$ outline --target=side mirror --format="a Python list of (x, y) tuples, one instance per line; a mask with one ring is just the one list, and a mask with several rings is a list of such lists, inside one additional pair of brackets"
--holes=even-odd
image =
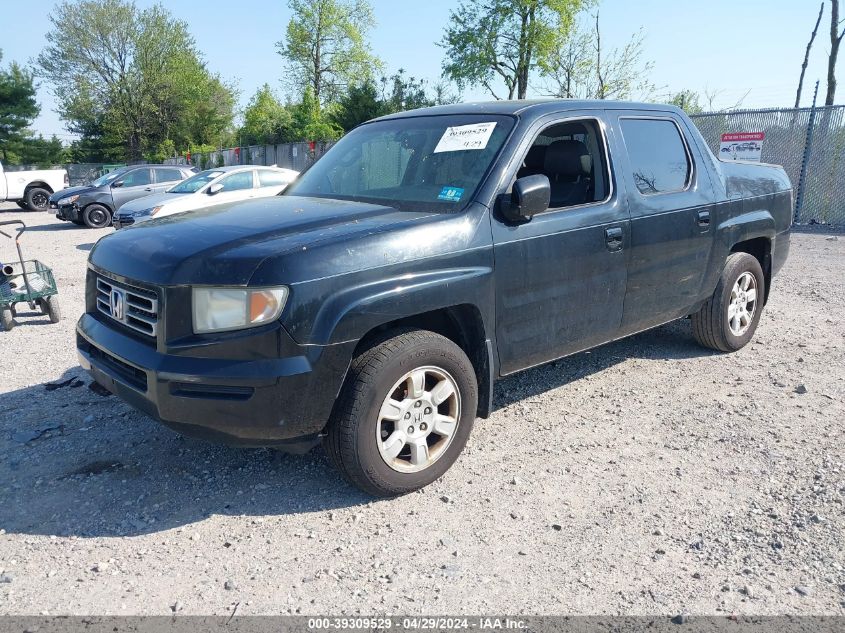
[(208, 188), (207, 193), (209, 195), (214, 195), (218, 193), (224, 189), (224, 185), (220, 183), (215, 183)]
[(510, 201), (504, 200), (502, 206), (503, 215), (510, 221), (521, 223), (530, 221), (534, 215), (544, 212), (549, 208), (550, 200), (550, 182), (547, 176), (540, 174), (521, 177), (515, 181), (513, 187)]
[(123, 186), (124, 182), (123, 180), (118, 180), (116, 181), (111, 184), (112, 188), (118, 188)]

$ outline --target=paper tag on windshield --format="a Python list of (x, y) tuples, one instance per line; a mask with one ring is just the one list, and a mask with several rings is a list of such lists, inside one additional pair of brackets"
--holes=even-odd
[(481, 150), (485, 149), (496, 126), (496, 122), (489, 122), (452, 127), (447, 128), (434, 150), (435, 153), (471, 150)]

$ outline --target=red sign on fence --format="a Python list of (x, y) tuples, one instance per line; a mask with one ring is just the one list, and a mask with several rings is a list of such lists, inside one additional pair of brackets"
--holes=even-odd
[(721, 141), (724, 142), (751, 141), (761, 141), (765, 140), (765, 132), (741, 132), (739, 133), (725, 133), (721, 135)]

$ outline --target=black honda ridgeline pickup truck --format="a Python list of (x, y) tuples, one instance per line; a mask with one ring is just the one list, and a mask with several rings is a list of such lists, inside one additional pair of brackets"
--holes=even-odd
[(391, 496), (418, 489), (440, 477), (462, 452), (477, 416), (489, 416), (496, 379), (689, 315), (697, 342), (725, 353), (742, 348), (754, 334), (774, 276), (788, 256), (792, 206), (791, 184), (780, 166), (717, 161), (690, 120), (677, 107), (626, 103), (547, 100), (454, 105), (407, 112), (367, 122), (346, 135), (279, 197), (218, 206), (152, 221), (101, 239), (89, 255), (85, 312), (77, 326), (79, 360), (102, 386), (178, 431), (232, 444), (306, 451), (322, 439), (330, 459), (349, 480), (372, 495)]

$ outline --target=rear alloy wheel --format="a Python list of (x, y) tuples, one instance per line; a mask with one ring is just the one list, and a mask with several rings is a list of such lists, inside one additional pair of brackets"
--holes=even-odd
[(25, 194), (25, 201), (28, 208), (33, 211), (44, 211), (48, 209), (49, 203), (50, 192), (44, 188), (34, 187), (27, 190)]
[(110, 211), (104, 206), (97, 204), (91, 204), (84, 209), (83, 214), (83, 220), (86, 226), (93, 228), (106, 228), (111, 225), (112, 219)]
[(759, 261), (750, 254), (740, 252), (731, 254), (728, 258), (717, 286), (713, 294), (699, 311), (691, 317), (694, 336), (699, 344), (719, 351), (730, 352), (738, 350), (745, 346), (753, 337), (760, 319), (765, 295), (765, 278)]
[(402, 330), (383, 335), (354, 358), (327, 430), (324, 445), (330, 459), (349, 481), (371, 495), (387, 498), (417, 490), (435, 481), (453, 464), (463, 449), (471, 432), (477, 410), (478, 390), (474, 368), (462, 349), (448, 339), (430, 331)]

